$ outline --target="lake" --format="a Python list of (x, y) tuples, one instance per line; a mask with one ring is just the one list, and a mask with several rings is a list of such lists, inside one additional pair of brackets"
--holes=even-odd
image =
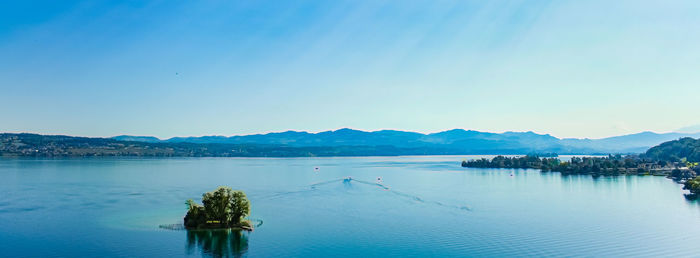
[[(558, 173), (542, 173), (536, 170), (486, 169), (461, 168), (460, 161), (475, 156), (429, 156), (421, 157), (275, 158), (77, 159), (0, 159), (0, 256), (10, 257), (37, 256), (91, 257), (236, 256), (265, 257), (288, 256), (300, 257), (473, 256), (630, 256), (638, 257), (679, 256), (699, 256), (697, 245), (700, 241), (700, 204), (684, 199), (681, 185), (663, 177), (641, 176), (599, 177), (583, 176), (562, 176)], [(263, 223), (251, 233), (221, 231), (207, 232), (161, 229), (160, 225), (181, 223), (186, 210), (184, 200), (191, 198), (199, 202), (202, 193), (213, 190), (221, 184), (245, 191), (252, 204), (251, 218)], [(341, 179), (349, 176), (355, 179), (348, 182)]]

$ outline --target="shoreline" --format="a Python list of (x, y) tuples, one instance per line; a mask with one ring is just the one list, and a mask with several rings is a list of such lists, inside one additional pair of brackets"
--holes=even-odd
[[(216, 159), (220, 158), (227, 159), (299, 159), (322, 158), (381, 158), (394, 158), (431, 157), (451, 157), (462, 158), (470, 156), (474, 156), (483, 157), (488, 156), (521, 157), (528, 154), (436, 154), (414, 155), (349, 155), (327, 156), (34, 156), (12, 155), (0, 155), (0, 160), (4, 159), (25, 160), (55, 160), (102, 159), (144, 160), (153, 159), (196, 159), (207, 158)], [(609, 154), (562, 154), (558, 156), (567, 158), (574, 157), (603, 157)]]

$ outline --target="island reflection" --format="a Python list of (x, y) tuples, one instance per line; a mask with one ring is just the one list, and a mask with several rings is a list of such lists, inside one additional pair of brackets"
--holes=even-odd
[(216, 230), (187, 230), (187, 254), (192, 255), (198, 249), (200, 250), (203, 256), (220, 257), (240, 257), (248, 251), (248, 239), (240, 230), (222, 229)]

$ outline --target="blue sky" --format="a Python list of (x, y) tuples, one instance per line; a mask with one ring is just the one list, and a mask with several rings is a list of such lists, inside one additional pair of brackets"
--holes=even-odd
[(602, 137), (649, 130), (663, 132), (700, 123), (698, 97), (700, 93), (700, 1), (414, 1), (5, 1), (0, 7), (0, 131), (102, 136), (129, 134), (165, 137), (195, 135), (228, 135), (290, 130), (320, 131), (345, 127), (367, 130), (390, 129), (430, 132), (459, 128), (487, 131), (533, 131), (561, 137)]

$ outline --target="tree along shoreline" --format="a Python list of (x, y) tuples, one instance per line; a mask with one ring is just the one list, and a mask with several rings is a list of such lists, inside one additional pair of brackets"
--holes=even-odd
[(543, 172), (558, 172), (564, 175), (618, 176), (619, 175), (643, 175), (664, 176), (670, 178), (679, 183), (684, 184), (684, 188), (690, 192), (689, 197), (696, 197), (700, 192), (700, 177), (696, 176), (700, 173), (700, 167), (697, 163), (676, 161), (672, 162), (664, 160), (651, 160), (632, 155), (625, 156), (617, 155), (610, 155), (607, 157), (573, 157), (568, 161), (562, 161), (557, 158), (546, 158), (526, 155), (526, 156), (511, 157), (499, 156), (489, 159), (484, 158), (471, 160), (463, 160), (461, 166), (463, 167), (476, 168), (500, 168), (523, 169), (539, 169)]

